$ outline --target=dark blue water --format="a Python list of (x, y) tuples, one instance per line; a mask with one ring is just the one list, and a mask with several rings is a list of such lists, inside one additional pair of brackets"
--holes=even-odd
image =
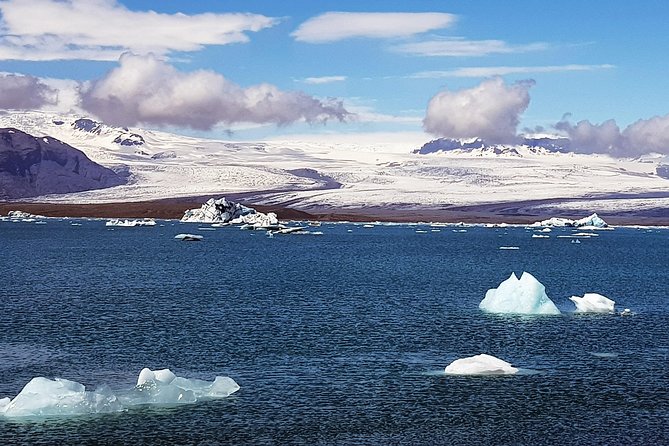
[[(468, 228), (466, 233), (410, 226), (364, 228), (352, 225), (322, 225), (323, 236), (275, 236), (229, 228), (207, 231), (167, 221), (164, 227), (107, 229), (101, 221), (82, 221), (81, 227), (50, 220), (46, 225), (0, 222), (0, 396), (15, 396), (33, 376), (60, 377), (81, 382), (91, 389), (105, 383), (118, 390), (132, 387), (141, 368), (170, 368), (179, 375), (211, 380), (217, 375), (231, 376), (242, 388), (230, 398), (174, 408), (141, 408), (122, 413), (23, 423), (0, 418), (0, 441), (4, 444), (384, 444), (547, 444), (669, 444), (669, 230), (616, 229), (576, 244), (558, 236), (572, 231), (552, 231), (550, 239), (535, 239), (524, 228)], [(497, 317), (481, 313), (477, 307), (488, 288), (525, 269), (539, 279), (564, 315), (555, 317)], [(534, 372), (504, 377), (453, 377), (440, 373), (454, 359), (481, 353), (491, 354)], [(573, 315), (569, 296), (595, 291), (616, 300), (618, 308), (632, 308), (635, 316)], [(197, 244), (172, 239), (179, 232), (198, 232), (206, 238)], [(519, 250), (499, 250), (499, 246), (518, 246)]]

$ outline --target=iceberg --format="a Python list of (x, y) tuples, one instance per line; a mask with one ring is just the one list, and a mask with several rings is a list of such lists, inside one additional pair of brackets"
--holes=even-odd
[(258, 228), (264, 228), (279, 225), (276, 213), (261, 213), (252, 208), (241, 205), (241, 204), (228, 201), (224, 198), (217, 199), (211, 198), (198, 209), (191, 209), (186, 211), (180, 222), (215, 223), (248, 224)]
[(84, 385), (77, 382), (59, 378), (52, 380), (42, 377), (36, 377), (29, 382), (16, 397), (4, 405), (4, 410), (0, 409), (0, 413), (7, 417), (33, 417), (75, 415), (115, 412), (122, 409), (121, 405), (117, 398), (108, 388), (104, 387), (95, 391), (86, 391)]
[(514, 273), (507, 279), (500, 284), (497, 288), (489, 289), (486, 294), (484, 299), (480, 302), (479, 307), (482, 311), (493, 313), (524, 314), (540, 314), (544, 315), (557, 314), (561, 314), (555, 305), (546, 294), (544, 285), (539, 282), (536, 278), (527, 272), (523, 272), (519, 280)]
[(549, 219), (533, 223), (529, 227), (577, 227), (582, 228), (586, 227), (591, 228), (607, 228), (608, 224), (600, 217), (595, 212), (589, 216), (577, 220), (573, 220), (565, 218), (554, 217)]
[(84, 385), (77, 382), (59, 378), (52, 380), (42, 377), (33, 378), (14, 399), (6, 398), (0, 399), (0, 416), (11, 417), (37, 417), (70, 416), (115, 412), (122, 411), (134, 406), (147, 405), (170, 405), (191, 404), (203, 400), (224, 398), (238, 391), (240, 387), (232, 378), (220, 376), (211, 381), (179, 377), (168, 369), (153, 371), (145, 367), (140, 373), (135, 387), (129, 390), (114, 392), (107, 386), (103, 386), (94, 391), (87, 391)]
[(455, 360), (445, 368), (445, 373), (455, 375), (499, 375), (514, 374), (518, 372), (518, 368), (514, 367), (509, 363), (493, 356), (484, 354), (474, 356)]
[(106, 226), (129, 227), (155, 226), (157, 225), (154, 219), (149, 218), (147, 219), (136, 219), (130, 220), (126, 219), (124, 220), (118, 219), (114, 219), (108, 220), (105, 224)]
[(583, 297), (573, 296), (569, 298), (576, 306), (576, 312), (585, 313), (614, 313), (614, 309), (615, 301), (612, 300), (602, 295), (595, 293), (585, 293)]

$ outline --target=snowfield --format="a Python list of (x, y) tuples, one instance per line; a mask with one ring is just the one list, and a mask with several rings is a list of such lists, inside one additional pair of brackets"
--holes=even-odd
[(290, 140), (280, 141), (237, 142), (188, 137), (152, 130), (115, 128), (73, 116), (60, 116), (39, 112), (14, 112), (0, 116), (0, 126), (17, 128), (35, 136), (51, 136), (82, 150), (94, 161), (130, 175), (129, 184), (107, 189), (57, 196), (40, 197), (40, 201), (78, 203), (137, 201), (186, 196), (216, 195), (238, 192), (258, 192), (256, 203), (288, 205), (306, 210), (323, 206), (344, 207), (440, 207), (543, 200), (535, 205), (550, 209), (573, 205), (582, 210), (612, 211), (669, 207), (669, 180), (658, 176), (656, 169), (662, 158), (617, 159), (602, 155), (587, 155), (553, 152), (547, 149), (516, 146), (498, 153), (485, 149), (455, 150), (426, 154), (413, 153), (420, 145), (380, 142), (336, 142), (324, 138), (323, 142)]

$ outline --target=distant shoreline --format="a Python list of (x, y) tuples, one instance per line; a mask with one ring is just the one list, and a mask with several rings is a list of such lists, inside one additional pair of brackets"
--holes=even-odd
[[(371, 222), (375, 221), (392, 222), (492, 223), (527, 224), (553, 217), (581, 218), (592, 212), (574, 211), (558, 212), (554, 210), (548, 212), (531, 209), (531, 204), (558, 203), (561, 199), (481, 204), (468, 206), (434, 207), (415, 205), (399, 205), (392, 207), (371, 206), (367, 207), (351, 207), (315, 206), (304, 208), (297, 206), (256, 204), (253, 195), (234, 193), (236, 194), (217, 194), (205, 196), (173, 198), (132, 202), (92, 203), (84, 204), (32, 202), (26, 201), (10, 201), (0, 202), (0, 215), (5, 215), (13, 209), (47, 217), (94, 218), (139, 218), (180, 219), (186, 209), (199, 208), (208, 198), (224, 196), (229, 199), (253, 207), (261, 212), (275, 212), (281, 220), (347, 221), (360, 222)], [(611, 225), (628, 226), (669, 226), (669, 209), (653, 209), (612, 213), (598, 212), (601, 217)]]

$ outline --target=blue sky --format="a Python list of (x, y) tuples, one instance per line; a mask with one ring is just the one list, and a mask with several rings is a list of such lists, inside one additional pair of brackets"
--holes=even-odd
[[(528, 1), (316, 1), (312, 0), (270, 1), (206, 1), (86, 0), (111, 17), (120, 11), (136, 13), (152, 10), (169, 16), (178, 13), (194, 17), (211, 12), (224, 21), (227, 13), (252, 13), (256, 21), (242, 29), (243, 41), (208, 44), (212, 37), (203, 33), (195, 48), (181, 49), (178, 35), (165, 34), (163, 46), (160, 42), (161, 24), (149, 27), (138, 14), (136, 21), (111, 26), (66, 23), (56, 26), (65, 15), (49, 10), (48, 21), (57, 23), (41, 30), (39, 16), (30, 23), (18, 23), (10, 16), (24, 8), (33, 11), (63, 6), (51, 0), (0, 1), (4, 34), (0, 44), (0, 71), (37, 77), (67, 79), (83, 82), (101, 80), (119, 65), (118, 56), (126, 50), (139, 55), (152, 50), (160, 60), (178, 72), (211, 70), (243, 89), (267, 82), (281, 91), (298, 91), (317, 99), (337, 98), (355, 118), (342, 123), (330, 118), (327, 125), (302, 123), (303, 119), (254, 117), (254, 126), (229, 120), (212, 126), (212, 130), (192, 129), (177, 119), (162, 124), (157, 118), (147, 121), (148, 126), (182, 127), (183, 131), (210, 134), (232, 129), (236, 138), (269, 137), (289, 133), (421, 131), (428, 104), (441, 90), (457, 91), (475, 88), (487, 78), (500, 74), (506, 86), (529, 78), (536, 82), (528, 89), (530, 102), (517, 105), (518, 130), (538, 126), (549, 128), (569, 112), (573, 122), (587, 119), (595, 125), (611, 118), (622, 128), (638, 120), (669, 113), (669, 90), (665, 87), (669, 66), (666, 56), (669, 43), (666, 22), (669, 17), (669, 2), (657, 0), (640, 2)], [(300, 38), (297, 29), (334, 10), (351, 13), (437, 13), (433, 16), (408, 16), (377, 36), (355, 27), (322, 43), (312, 33)], [(91, 35), (85, 53), (74, 51), (79, 42), (68, 42), (69, 36), (62, 36), (62, 49), (53, 44), (54, 53), (33, 50), (31, 37), (78, 26)], [(133, 42), (117, 37), (132, 28), (140, 29), (144, 35)], [(20, 52), (3, 51), (18, 34), (25, 46)], [(82, 1), (68, 0), (64, 3), (75, 8)], [(375, 27), (362, 15), (361, 26)], [(358, 16), (344, 16), (344, 23), (352, 23)], [(432, 27), (425, 23), (435, 18)], [(101, 105), (89, 109), (100, 111)], [(139, 40), (151, 41), (144, 45)]]

